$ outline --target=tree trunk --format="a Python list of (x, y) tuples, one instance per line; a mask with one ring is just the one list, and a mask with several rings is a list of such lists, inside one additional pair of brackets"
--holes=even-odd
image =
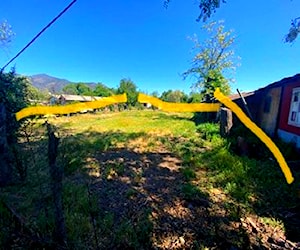
[(66, 246), (67, 240), (66, 230), (65, 223), (63, 206), (62, 201), (62, 188), (63, 170), (57, 166), (56, 162), (58, 145), (59, 145), (59, 138), (55, 137), (54, 131), (51, 125), (47, 124), (48, 135), (49, 139), (48, 144), (48, 155), (50, 172), (51, 180), (51, 186), (54, 204), (55, 224), (55, 229), (54, 236), (57, 243), (61, 246)]
[(232, 111), (226, 108), (221, 108), (220, 119), (220, 134), (222, 137), (226, 137), (230, 134), (230, 130), (231, 130), (233, 124), (232, 119)]
[(0, 186), (6, 186), (12, 182), (12, 174), (13, 170), (12, 165), (12, 159), (9, 148), (7, 139), (6, 120), (6, 111), (4, 103), (0, 103), (0, 161), (1, 165), (0, 170)]

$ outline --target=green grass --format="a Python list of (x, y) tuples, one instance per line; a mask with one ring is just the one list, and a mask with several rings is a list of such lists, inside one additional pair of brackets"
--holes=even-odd
[[(237, 221), (248, 214), (260, 216), (263, 225), (284, 230), (289, 227), (300, 233), (299, 227), (292, 227), (279, 215), (285, 210), (297, 206), (299, 187), (299, 173), (295, 173), (295, 183), (288, 185), (277, 163), (268, 159), (269, 153), (259, 159), (252, 159), (236, 155), (232, 150), (231, 141), (221, 138), (218, 133), (219, 129), (218, 124), (207, 123), (196, 126), (191, 120), (193, 114), (178, 114), (155, 111), (141, 111), (134, 110), (125, 112), (89, 114), (52, 118), (48, 121), (57, 126), (60, 139), (58, 163), (65, 171), (63, 195), (69, 247), (73, 249), (96, 248), (119, 248), (142, 249), (150, 248), (153, 223), (150, 218), (151, 211), (143, 206), (134, 217), (124, 216), (118, 219), (113, 211), (105, 210), (105, 206), (97, 201), (97, 192), (88, 193), (95, 180), (91, 177), (92, 173), (102, 177), (106, 181), (112, 182), (112, 176), (124, 176), (127, 170), (125, 162), (108, 162), (101, 171), (97, 156), (102, 152), (127, 148), (131, 151), (138, 149), (144, 153), (163, 151), (167, 150), (182, 161), (180, 170), (183, 180), (182, 185), (178, 187), (179, 196), (195, 206), (199, 206), (206, 201), (212, 205), (209, 211), (210, 221), (214, 221), (203, 234), (203, 239), (195, 239), (194, 247), (210, 246), (217, 238), (215, 230), (220, 227), (220, 210), (228, 215), (224, 220)], [(49, 185), (49, 177), (46, 154), (47, 148), (46, 132), (43, 126), (44, 118), (36, 121), (34, 133), (31, 139), (30, 150), (22, 148), (29, 167), (26, 181), (18, 185), (3, 189), (0, 198), (10, 203), (29, 222), (39, 235), (50, 239), (54, 226), (53, 207)], [(134, 200), (140, 194), (135, 187), (141, 183), (144, 173), (131, 172), (131, 181), (124, 191), (125, 199)], [(0, 235), (0, 244), (9, 238), (9, 223), (0, 216), (0, 226), (6, 229)], [(292, 147), (280, 144), (284, 154), (294, 156)], [(241, 236), (234, 245), (246, 244), (244, 237), (247, 233), (239, 232)], [(0, 215), (7, 216), (7, 212), (0, 202)]]
[(91, 114), (79, 115), (68, 117), (63, 117), (51, 120), (51, 123), (58, 125), (60, 128), (69, 129), (74, 133), (80, 133), (88, 131), (98, 132), (115, 131), (127, 133), (147, 133), (152, 132), (166, 134), (172, 134), (176, 136), (179, 136), (183, 134), (189, 134), (195, 131), (194, 123), (188, 120), (192, 118), (192, 114), (188, 113), (184, 113), (179, 115), (171, 113), (172, 114), (165, 113), (158, 111), (140, 111), (136, 110), (134, 111), (126, 111), (114, 113), (98, 114)]

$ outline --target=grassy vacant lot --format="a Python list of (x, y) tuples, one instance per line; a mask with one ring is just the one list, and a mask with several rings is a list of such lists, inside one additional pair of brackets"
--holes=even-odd
[[(121, 113), (107, 113), (89, 114), (52, 118), (47, 121), (57, 127), (57, 133), (60, 138), (58, 164), (64, 169), (63, 200), (68, 239), (67, 247), (71, 249), (273, 249), (298, 249), (296, 244), (300, 241), (299, 194), (299, 172), (293, 171), (296, 181), (291, 185), (287, 184), (277, 163), (266, 156), (258, 160), (238, 156), (231, 152), (230, 143), (219, 136), (217, 124), (202, 124), (197, 127), (190, 119), (193, 114), (170, 114), (157, 111), (125, 111)], [(45, 129), (43, 125), (44, 119), (39, 119), (23, 128), (22, 132), (25, 137), (20, 139), (20, 161), (26, 162), (18, 173), (27, 172), (26, 179), (19, 184), (2, 190), (0, 197), (22, 221), (24, 230), (20, 230), (8, 220), (9, 214), (4, 206), (0, 207), (0, 244), (17, 249), (50, 248), (54, 225), (53, 205), (49, 184), (49, 177), (47, 163), (47, 139)], [(262, 145), (258, 150), (265, 151)]]

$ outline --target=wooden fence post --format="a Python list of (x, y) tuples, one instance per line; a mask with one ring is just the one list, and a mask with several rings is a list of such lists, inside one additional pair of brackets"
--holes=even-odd
[(7, 186), (12, 180), (12, 170), (13, 172), (12, 165), (12, 161), (10, 152), (7, 139), (6, 120), (6, 109), (4, 103), (0, 103), (0, 165), (1, 163), (0, 172), (0, 186)]
[(221, 108), (220, 115), (220, 135), (223, 137), (227, 137), (230, 133), (230, 131), (233, 125), (232, 116), (232, 111), (230, 109), (226, 108)]
[(66, 246), (67, 242), (67, 237), (65, 223), (63, 206), (62, 201), (62, 188), (63, 170), (57, 166), (56, 161), (57, 156), (58, 152), (57, 153), (59, 143), (59, 139), (55, 135), (53, 127), (50, 124), (46, 123), (48, 132), (48, 156), (50, 172), (51, 180), (51, 186), (54, 204), (55, 224), (55, 229), (54, 236), (57, 243), (61, 246)]

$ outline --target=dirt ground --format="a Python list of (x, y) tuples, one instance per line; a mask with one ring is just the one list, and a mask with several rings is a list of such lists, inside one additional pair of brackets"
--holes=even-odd
[[(286, 239), (285, 234), (282, 228), (275, 228), (263, 223), (257, 215), (251, 214), (244, 214), (240, 211), (236, 211), (236, 215), (229, 214), (224, 202), (227, 196), (218, 189), (213, 189), (213, 192), (207, 193), (195, 188), (190, 190), (191, 186), (184, 177), (181, 170), (182, 166), (181, 160), (160, 145), (150, 152), (144, 150), (138, 141), (125, 148), (118, 148), (97, 154), (96, 160), (100, 163), (99, 173), (94, 173), (95, 179), (92, 185), (93, 192), (97, 194), (99, 205), (103, 214), (114, 213), (114, 223), (118, 226), (124, 221), (136, 225), (144, 224), (144, 228), (137, 226), (136, 230), (150, 230), (149, 235), (145, 236), (145, 241), (150, 240), (150, 245), (145, 245), (144, 248), (155, 249), (300, 249), (300, 243), (290, 241)], [(108, 242), (114, 239), (112, 237), (102, 244), (109, 245), (113, 248), (126, 248), (126, 241), (117, 246)], [(112, 229), (111, 237), (117, 232)], [(203, 181), (205, 181), (205, 172), (203, 172)], [(146, 226), (151, 224), (151, 230)]]

